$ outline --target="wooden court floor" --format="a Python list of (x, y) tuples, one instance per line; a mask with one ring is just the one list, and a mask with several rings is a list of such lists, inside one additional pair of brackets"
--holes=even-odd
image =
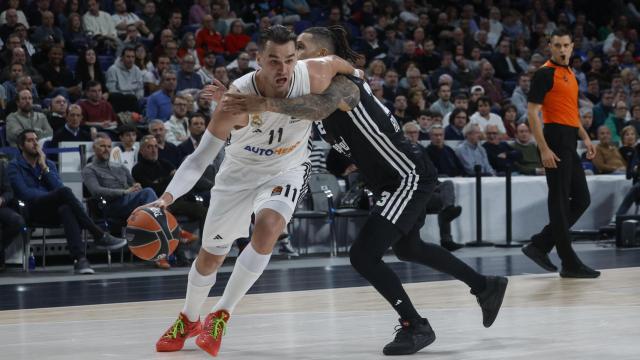
[[(423, 316), (428, 317), (437, 335), (436, 342), (410, 358), (423, 359), (603, 359), (640, 359), (640, 267), (605, 270), (599, 280), (560, 279), (557, 274), (512, 276), (502, 310), (492, 329), (482, 327), (480, 309), (464, 284), (454, 281), (448, 281), (408, 284), (406, 288)], [(390, 308), (371, 287), (348, 288), (247, 295), (233, 314), (219, 359), (382, 359), (381, 347), (392, 338), (396, 317)], [(155, 354), (154, 343), (174, 319), (182, 305), (182, 300), (170, 300), (0, 312), (0, 359), (209, 359), (190, 339), (182, 352)], [(210, 298), (204, 306), (208, 309), (217, 298)]]

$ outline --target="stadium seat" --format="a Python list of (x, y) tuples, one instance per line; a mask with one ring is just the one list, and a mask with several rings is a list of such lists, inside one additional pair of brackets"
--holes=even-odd
[(106, 72), (109, 68), (115, 61), (115, 57), (110, 55), (100, 55), (102, 56), (98, 56), (98, 61), (103, 72)]
[(78, 55), (66, 55), (65, 58), (65, 62), (67, 69), (68, 69), (72, 72), (75, 72), (76, 67), (78, 59), (79, 58)]

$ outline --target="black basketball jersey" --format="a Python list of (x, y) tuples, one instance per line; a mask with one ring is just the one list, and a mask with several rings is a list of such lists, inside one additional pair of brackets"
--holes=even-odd
[(349, 76), (348, 78), (358, 86), (360, 93), (360, 102), (353, 110), (346, 112), (337, 110), (324, 120), (316, 122), (320, 135), (339, 152), (348, 157), (357, 165), (359, 172), (363, 175), (368, 186), (374, 193), (384, 195), (385, 190), (391, 194), (403, 189), (412, 191), (425, 184), (435, 182), (437, 178), (435, 169), (431, 163), (426, 162), (419, 149), (406, 140), (399, 124), (391, 113), (373, 94), (368, 84), (360, 78)]

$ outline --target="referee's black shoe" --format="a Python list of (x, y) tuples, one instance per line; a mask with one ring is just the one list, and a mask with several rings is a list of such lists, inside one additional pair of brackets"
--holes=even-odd
[(577, 267), (573, 268), (565, 268), (564, 266), (560, 272), (560, 276), (563, 278), (597, 278), (602, 274), (598, 271), (593, 269), (581, 263)]
[(547, 253), (541, 250), (531, 243), (522, 247), (521, 250), (525, 255), (541, 267), (547, 271), (554, 272), (558, 271), (558, 269), (551, 261)]
[(487, 276), (485, 289), (478, 294), (476, 294), (478, 304), (480, 305), (482, 311), (483, 321), (483, 325), (487, 328), (491, 326), (495, 320), (498, 314), (502, 304), (506, 290), (508, 280), (506, 277), (494, 276)]
[(415, 353), (434, 342), (436, 338), (435, 334), (426, 318), (423, 318), (406, 320), (400, 319), (400, 325), (396, 327), (396, 335), (393, 341), (389, 343), (384, 347), (383, 352), (384, 355), (409, 355)]

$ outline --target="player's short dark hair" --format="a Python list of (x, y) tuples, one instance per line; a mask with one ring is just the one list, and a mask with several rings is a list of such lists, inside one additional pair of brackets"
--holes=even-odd
[(26, 135), (30, 133), (32, 133), (37, 134), (35, 130), (33, 129), (23, 129), (19, 134), (17, 140), (17, 144), (20, 149), (23, 147), (26, 140)]
[(129, 46), (127, 46), (123, 48), (120, 55), (121, 55), (122, 58), (128, 50), (129, 51), (134, 52), (135, 55), (135, 49), (136, 48)]
[(302, 33), (308, 33), (313, 35), (314, 40), (318, 42), (331, 53), (336, 55), (344, 59), (355, 63), (360, 56), (354, 51), (350, 47), (346, 30), (341, 25), (333, 25), (328, 27), (313, 27), (305, 29)]
[(559, 27), (554, 30), (549, 37), (549, 41), (550, 43), (553, 37), (558, 37), (569, 36), (569, 37), (573, 43), (573, 35), (570, 31), (563, 27)]
[(281, 45), (291, 42), (295, 43), (296, 39), (296, 35), (286, 27), (281, 25), (273, 25), (261, 32), (258, 42), (258, 47), (259, 51), (263, 51), (267, 42), (270, 41), (276, 44)]

